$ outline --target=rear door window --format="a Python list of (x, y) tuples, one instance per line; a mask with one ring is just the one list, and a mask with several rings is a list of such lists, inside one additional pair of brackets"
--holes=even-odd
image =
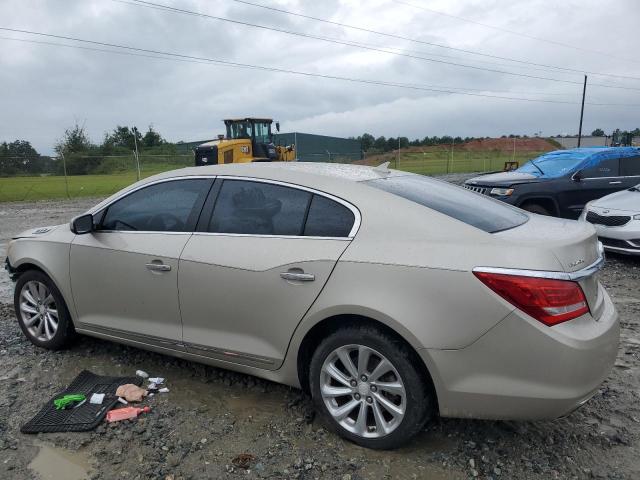
[(237, 180), (224, 180), (217, 199), (209, 225), (208, 232), (223, 233), (258, 235), (275, 235), (298, 236), (303, 234), (304, 221), (313, 193), (293, 188), (274, 184), (253, 181)]
[(619, 176), (619, 166), (620, 158), (610, 158), (601, 160), (595, 165), (582, 169), (582, 174), (583, 178), (593, 178), (614, 177)]
[(355, 221), (355, 217), (352, 211), (345, 206), (335, 201), (320, 195), (314, 195), (309, 210), (304, 231), (304, 236), (333, 237), (348, 237)]
[(402, 175), (362, 182), (368, 185), (396, 195), (444, 214), (489, 233), (493, 233), (513, 228), (526, 222), (529, 217), (523, 211), (504, 203), (442, 181), (419, 175)]
[(640, 176), (640, 156), (635, 156), (633, 157), (626, 157), (620, 159), (620, 176)]

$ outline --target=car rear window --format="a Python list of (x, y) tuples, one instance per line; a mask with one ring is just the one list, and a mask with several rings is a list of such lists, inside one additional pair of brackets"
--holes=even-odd
[(402, 175), (362, 182), (368, 185), (396, 195), (437, 211), (489, 233), (493, 233), (514, 228), (526, 222), (529, 218), (527, 214), (507, 204), (448, 183), (419, 175)]

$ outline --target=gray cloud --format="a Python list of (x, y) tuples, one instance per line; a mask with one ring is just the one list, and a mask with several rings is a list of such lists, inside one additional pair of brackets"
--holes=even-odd
[[(280, 119), (283, 129), (347, 136), (369, 131), (375, 135), (422, 137), (426, 135), (492, 135), (541, 132), (548, 134), (577, 131), (579, 106), (520, 102), (361, 84), (254, 70), (146, 58), (0, 40), (0, 140), (28, 139), (42, 152), (50, 154), (54, 143), (74, 121), (84, 122), (95, 142), (117, 124), (146, 126), (152, 123), (170, 141), (211, 138), (222, 130), (221, 119), (229, 116), (262, 115)], [(181, 15), (105, 0), (4, 0), (0, 5), (0, 25), (210, 58), (347, 77), (375, 79), (391, 82), (510, 92), (515, 96), (579, 102), (581, 86), (503, 75), (406, 58), (185, 15)], [(273, 5), (307, 14), (459, 48), (572, 68), (640, 76), (640, 59), (630, 63), (613, 57), (633, 57), (632, 48), (640, 42), (637, 26), (640, 5), (633, 0), (620, 1), (615, 8), (596, 0), (510, 2), (503, 0), (409, 1), (461, 16), (592, 50), (611, 52), (611, 56), (593, 54), (516, 36), (382, 0), (365, 2), (282, 0)], [(507, 62), (368, 34), (247, 6), (228, 0), (157, 0), (176, 7), (323, 36), (417, 51), (417, 55), (580, 82), (582, 75), (539, 71), (529, 66), (504, 66)], [(586, 106), (585, 130), (640, 127), (635, 108)], [(589, 87), (587, 102), (640, 104), (640, 92)], [(592, 83), (619, 84), (640, 88), (640, 81), (591, 76)], [(34, 37), (4, 32), (0, 36), (30, 39)]]

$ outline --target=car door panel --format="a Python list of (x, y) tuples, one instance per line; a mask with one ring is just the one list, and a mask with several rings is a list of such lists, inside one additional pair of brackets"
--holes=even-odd
[(155, 182), (128, 193), (105, 207), (94, 215), (95, 232), (75, 236), (70, 249), (70, 269), (73, 296), (78, 316), (78, 329), (97, 332), (152, 344), (182, 349), (182, 328), (177, 287), (179, 257), (194, 229), (206, 197), (213, 183), (211, 178), (189, 178), (180, 177)]
[[(150, 343), (157, 343), (164, 339), (175, 345), (181, 342), (182, 332), (177, 292), (178, 258), (189, 237), (190, 233), (174, 233), (96, 232), (92, 234), (76, 236), (71, 246), (70, 267), (73, 294), (81, 328), (98, 329), (106, 333), (110, 330), (115, 334), (149, 337)], [(164, 271), (147, 265), (165, 265)]]
[(196, 233), (191, 237), (181, 257), (178, 277), (180, 301), (183, 323), (183, 338), (188, 351), (232, 362), (253, 365), (268, 369), (278, 368), (284, 357), (290, 338), (298, 323), (316, 299), (330, 276), (337, 261), (348, 245), (349, 240), (296, 237), (270, 237)]

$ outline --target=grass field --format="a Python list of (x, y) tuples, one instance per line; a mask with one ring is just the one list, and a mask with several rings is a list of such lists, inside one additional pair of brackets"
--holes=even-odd
[[(128, 171), (109, 174), (68, 176), (66, 184), (64, 176), (41, 176), (27, 177), (23, 176), (0, 178), (0, 202), (44, 200), (48, 199), (85, 197), (89, 196), (104, 197), (116, 192), (136, 181), (136, 172), (129, 167)], [(521, 165), (526, 161), (539, 155), (539, 151), (516, 152), (515, 158), (511, 152), (478, 150), (454, 150), (453, 157), (449, 148), (436, 149), (430, 148), (423, 151), (414, 151), (402, 152), (399, 163), (395, 153), (377, 155), (366, 159), (366, 163), (376, 165), (386, 161), (391, 161), (391, 167), (410, 172), (428, 175), (502, 170), (506, 161), (517, 160)], [(141, 172), (141, 179), (164, 171), (185, 167), (186, 163), (182, 162), (145, 162)]]
[[(64, 176), (10, 177), (0, 179), (0, 202), (15, 201), (27, 201), (63, 198), (74, 198), (86, 196), (105, 197), (133, 183), (138, 179), (135, 171), (130, 172), (100, 175), (89, 175), (67, 176), (67, 183)], [(165, 165), (157, 169), (146, 168), (141, 173), (141, 179), (164, 171), (182, 167), (183, 165)]]
[(369, 164), (378, 164), (386, 161), (390, 161), (390, 167), (406, 171), (427, 175), (433, 175), (449, 173), (460, 173), (504, 170), (505, 162), (516, 161), (521, 165), (545, 152), (537, 151), (516, 152), (514, 156), (512, 152), (454, 150), (453, 157), (449, 148), (438, 151), (431, 150), (420, 152), (406, 152), (401, 154), (399, 162), (396, 154), (379, 155), (369, 160)]

